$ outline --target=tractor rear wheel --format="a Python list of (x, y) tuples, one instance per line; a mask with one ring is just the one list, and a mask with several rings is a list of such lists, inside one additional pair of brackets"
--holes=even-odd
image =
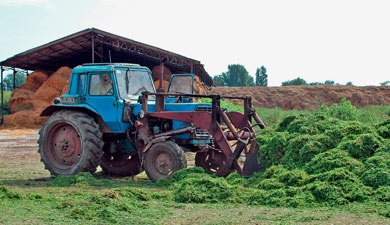
[(123, 152), (110, 154), (105, 152), (102, 158), (100, 166), (102, 167), (103, 172), (104, 172), (111, 175), (124, 177), (127, 176), (134, 176), (142, 172), (141, 162), (138, 156), (138, 154), (134, 154)]
[(228, 175), (232, 172), (231, 171), (227, 166), (227, 159), (224, 153), (220, 151), (209, 149), (208, 151), (202, 152), (197, 152), (195, 158), (195, 165), (203, 168), (207, 173), (211, 174), (215, 174), (218, 176), (223, 176), (223, 177)]
[(41, 160), (44, 164), (46, 169), (53, 175), (72, 175), (81, 172), (94, 172), (99, 164), (103, 153), (102, 149), (103, 145), (102, 138), (102, 134), (97, 123), (89, 116), (85, 113), (67, 110), (62, 110), (56, 112), (48, 118), (43, 127), (39, 132), (40, 137), (38, 141), (39, 147), (38, 151), (41, 156)]
[(187, 168), (187, 163), (183, 149), (178, 145), (172, 141), (167, 141), (163, 142), (156, 143), (145, 153), (144, 160), (144, 168), (147, 175), (151, 181), (155, 182), (161, 179), (168, 178), (172, 175), (172, 173), (183, 168)]

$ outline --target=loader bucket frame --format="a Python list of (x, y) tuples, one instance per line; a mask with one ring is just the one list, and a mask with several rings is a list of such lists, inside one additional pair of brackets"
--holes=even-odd
[[(258, 145), (256, 142), (256, 132), (254, 127), (259, 126), (260, 129), (266, 128), (264, 123), (252, 107), (251, 101), (251, 97), (239, 97), (215, 95), (182, 94), (162, 93), (157, 93), (143, 92), (141, 99), (142, 107), (146, 117), (152, 117), (172, 120), (176, 120), (191, 123), (196, 127), (202, 129), (207, 129), (213, 138), (215, 142), (225, 156), (227, 160), (225, 167), (216, 172), (218, 176), (227, 176), (231, 171), (236, 170), (240, 174), (247, 177), (262, 168), (258, 164), (254, 163), (254, 156), (257, 161), (258, 153)], [(212, 102), (211, 107), (211, 112), (207, 111), (199, 111), (177, 112), (165, 111), (165, 103), (164, 99), (168, 96), (181, 96), (199, 98), (211, 98)], [(238, 99), (244, 101), (244, 113), (238, 112), (228, 112), (222, 109), (220, 105), (221, 99)], [(147, 102), (149, 95), (156, 95), (156, 112), (148, 112)], [(244, 150), (247, 161), (252, 163), (244, 164), (244, 171), (239, 167), (237, 159), (239, 158)], [(235, 141), (234, 145), (230, 144)], [(165, 135), (161, 133), (159, 136)], [(255, 123), (252, 125), (252, 120)]]

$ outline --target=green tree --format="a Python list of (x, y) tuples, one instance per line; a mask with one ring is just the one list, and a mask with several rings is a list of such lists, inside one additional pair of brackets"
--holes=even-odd
[(282, 81), (282, 86), (300, 85), (307, 85), (307, 82), (303, 79), (299, 77), (297, 78), (295, 78), (295, 79), (283, 82)]
[(213, 84), (216, 86), (226, 86), (225, 81), (224, 83), (224, 79), (222, 75), (217, 75), (213, 77)]
[(247, 86), (255, 86), (255, 82), (253, 77), (249, 75), (248, 74)]
[(25, 72), (20, 71), (15, 74), (15, 88), (14, 85), (14, 77), (13, 73), (6, 75), (6, 76), (3, 80), (5, 90), (13, 90), (26, 82), (26, 79), (27, 77)]
[(256, 86), (268, 86), (268, 77), (266, 68), (263, 66), (259, 67), (261, 68), (257, 68), (256, 73)]
[(233, 64), (228, 66), (228, 70), (227, 74), (228, 80), (227, 79), (228, 86), (248, 86), (248, 78), (249, 74), (247, 70), (246, 70), (244, 66), (237, 64)]
[(390, 86), (390, 81), (386, 81), (379, 84), (382, 86)]
[(215, 86), (223, 86), (221, 85), (228, 86), (254, 86), (254, 81), (253, 77), (251, 77), (245, 67), (241, 65), (237, 64), (233, 64), (228, 66), (228, 71), (216, 76), (214, 76), (213, 81)]
[(324, 84), (327, 85), (335, 85), (335, 82), (331, 80), (326, 80)]
[(312, 82), (307, 85), (311, 86), (322, 85), (324, 85), (324, 83), (318, 82)]

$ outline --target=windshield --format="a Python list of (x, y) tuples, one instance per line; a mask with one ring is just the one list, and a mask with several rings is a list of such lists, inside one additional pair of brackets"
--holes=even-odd
[[(133, 70), (129, 70), (126, 68), (119, 68), (115, 70), (115, 71), (120, 97), (123, 99), (138, 100), (139, 96), (141, 96), (143, 91), (156, 92), (150, 75), (147, 71), (138, 70), (140, 71)], [(155, 96), (153, 95), (148, 97), (150, 100), (154, 100)]]
[(190, 76), (174, 76), (171, 81), (170, 83), (169, 90), (168, 92), (173, 93), (177, 93), (192, 94), (193, 92), (193, 88), (192, 90), (193, 84), (192, 77)]

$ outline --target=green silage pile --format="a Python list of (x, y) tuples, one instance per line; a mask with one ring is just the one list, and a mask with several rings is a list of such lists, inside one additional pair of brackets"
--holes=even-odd
[(390, 217), (390, 119), (377, 124), (359, 122), (357, 109), (348, 101), (344, 99), (338, 104), (334, 104), (330, 107), (323, 106), (318, 110), (308, 115), (287, 116), (279, 125), (272, 128), (267, 128), (257, 140), (260, 144), (261, 160), (266, 163), (267, 169), (246, 180), (237, 174), (232, 174), (225, 178), (220, 178), (206, 174), (199, 168), (193, 168), (177, 172), (170, 180), (160, 182), (160, 185), (167, 186), (172, 191), (173, 199), (178, 202), (205, 203), (223, 202), (290, 207), (337, 206), (358, 202), (371, 204), (382, 215)]

